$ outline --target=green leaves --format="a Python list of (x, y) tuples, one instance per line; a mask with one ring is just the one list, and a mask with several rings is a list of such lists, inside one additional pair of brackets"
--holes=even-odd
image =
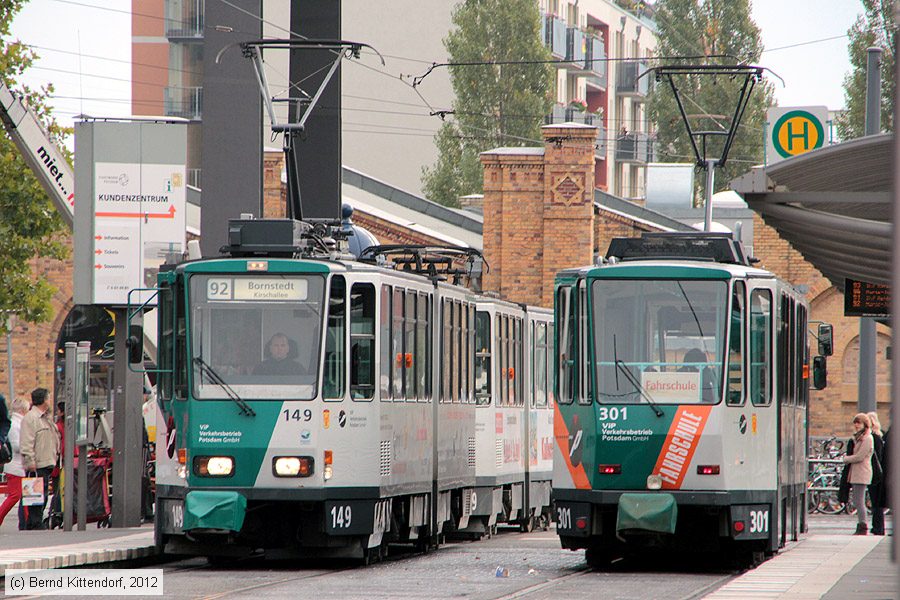
[(479, 159), (480, 152), (500, 146), (541, 145), (540, 127), (544, 116), (550, 111), (553, 70), (550, 65), (532, 63), (551, 59), (540, 37), (540, 17), (537, 5), (533, 0), (465, 0), (453, 12), (454, 28), (444, 41), (451, 63), (533, 62), (530, 64), (491, 64), (450, 66), (451, 83), (455, 94), (453, 121), (445, 123), (434, 138), (439, 153), (438, 162), (432, 167), (423, 169), (424, 189), (429, 198), (446, 205), (457, 206), (459, 196), (482, 192), (482, 171)]
[[(68, 257), (67, 232), (62, 219), (24, 161), (4, 129), (0, 135), (0, 335), (6, 332), (6, 319), (2, 316), (14, 311), (20, 321), (35, 323), (49, 320), (52, 316), (51, 299), (56, 290), (43, 279), (45, 258), (64, 259)], [(51, 135), (61, 140), (72, 132), (59, 126), (53, 119), (46, 102), (47, 95), (52, 92), (52, 85), (39, 91), (18, 84), (18, 77), (30, 67), (35, 58), (34, 52), (17, 41), (6, 40), (13, 19), (24, 4), (23, 0), (0, 0), (0, 48), (0, 76), (11, 89), (24, 94), (26, 103), (35, 111)], [(70, 161), (68, 150), (63, 149)]]
[[(726, 54), (731, 58), (710, 58), (710, 64), (758, 64), (763, 47), (759, 30), (751, 18), (749, 0), (660, 0), (655, 4), (658, 29), (657, 54), (661, 56), (705, 56)], [(744, 80), (740, 77), (685, 76), (675, 81), (694, 131), (727, 131), (732, 120)], [(747, 171), (752, 165), (763, 162), (765, 149), (764, 142), (765, 111), (774, 104), (772, 86), (766, 81), (760, 81), (753, 90), (749, 103), (741, 121), (725, 169), (717, 169), (715, 186), (717, 190), (727, 189), (731, 179)], [(672, 90), (667, 83), (659, 82), (652, 93), (649, 102), (650, 119), (657, 124), (658, 156), (661, 162), (695, 162), (694, 152)], [(712, 140), (706, 155), (717, 159), (721, 154), (724, 136)], [(698, 173), (696, 189), (698, 194), (702, 192), (703, 175)], [(681, 62), (703, 63), (702, 59)]]
[(836, 122), (839, 135), (842, 141), (865, 136), (866, 73), (867, 63), (867, 48), (874, 46), (882, 48), (881, 79), (881, 131), (893, 131), (893, 100), (895, 87), (894, 74), (894, 49), (896, 36), (896, 26), (893, 18), (892, 3), (888, 0), (862, 0), (865, 13), (859, 16), (848, 32), (850, 38), (849, 51), (851, 70), (844, 78), (845, 97), (847, 110), (837, 118)]

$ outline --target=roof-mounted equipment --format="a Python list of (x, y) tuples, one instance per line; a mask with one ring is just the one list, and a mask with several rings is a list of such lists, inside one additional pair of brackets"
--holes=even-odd
[(748, 257), (741, 241), (735, 239), (732, 233), (701, 233), (645, 233), (639, 238), (616, 238), (611, 241), (607, 253), (607, 259), (614, 257), (621, 261), (661, 259), (670, 260), (697, 260), (748, 266), (757, 259)]

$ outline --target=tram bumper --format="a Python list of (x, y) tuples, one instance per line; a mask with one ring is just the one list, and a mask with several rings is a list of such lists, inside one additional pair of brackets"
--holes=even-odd
[(678, 511), (676, 499), (672, 494), (664, 493), (624, 493), (619, 497), (617, 513), (616, 530), (618, 534), (634, 533), (675, 534)]
[(240, 532), (243, 525), (247, 510), (247, 500), (245, 496), (235, 491), (199, 491), (195, 490), (187, 493), (184, 504), (183, 531), (190, 531), (198, 530), (228, 532)]

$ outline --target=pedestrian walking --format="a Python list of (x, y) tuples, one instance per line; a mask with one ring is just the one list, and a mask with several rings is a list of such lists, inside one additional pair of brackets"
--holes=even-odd
[(868, 485), (872, 482), (873, 469), (872, 464), (872, 457), (874, 453), (874, 444), (869, 417), (866, 413), (859, 413), (854, 416), (852, 423), (855, 431), (852, 439), (853, 443), (852, 453), (848, 452), (842, 459), (849, 466), (849, 473), (848, 480), (851, 486), (851, 497), (857, 509), (857, 527), (854, 535), (866, 535), (868, 530), (866, 516), (865, 496)]
[[(867, 413), (871, 423), (871, 431), (873, 438), (873, 480), (869, 487), (869, 495), (872, 507), (872, 523), (870, 531), (874, 535), (884, 535), (884, 511), (886, 504), (887, 472), (884, 468), (885, 458), (885, 448), (884, 437), (879, 419), (876, 411)], [(876, 477), (880, 471), (882, 477)], [(878, 461), (877, 466), (874, 461)]]
[[(4, 467), (7, 484), (7, 497), (0, 506), (0, 525), (11, 510), (21, 499), (21, 478), (25, 476), (20, 448), (20, 442), (21, 424), (24, 416), (28, 411), (30, 403), (22, 397), (14, 399), (10, 406), (11, 418), (11, 425), (8, 437), (12, 451), (12, 458)], [(24, 529), (24, 521), (20, 518), (19, 529)]]
[(32, 406), (22, 419), (20, 440), (23, 465), (27, 477), (39, 477), (43, 479), (43, 504), (28, 506), (20, 505), (20, 515), (24, 515), (25, 529), (43, 529), (43, 513), (52, 479), (52, 474), (58, 463), (60, 448), (60, 436), (54, 421), (51, 403), (48, 399), (48, 390), (44, 388), (37, 388), (31, 392)]

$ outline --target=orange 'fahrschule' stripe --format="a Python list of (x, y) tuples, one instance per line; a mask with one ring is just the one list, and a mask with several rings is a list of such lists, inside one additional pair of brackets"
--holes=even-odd
[(689, 468), (695, 451), (698, 445), (706, 422), (711, 409), (709, 405), (692, 405), (679, 407), (660, 452), (657, 462), (652, 473), (661, 476), (663, 489), (680, 489), (684, 478)]

